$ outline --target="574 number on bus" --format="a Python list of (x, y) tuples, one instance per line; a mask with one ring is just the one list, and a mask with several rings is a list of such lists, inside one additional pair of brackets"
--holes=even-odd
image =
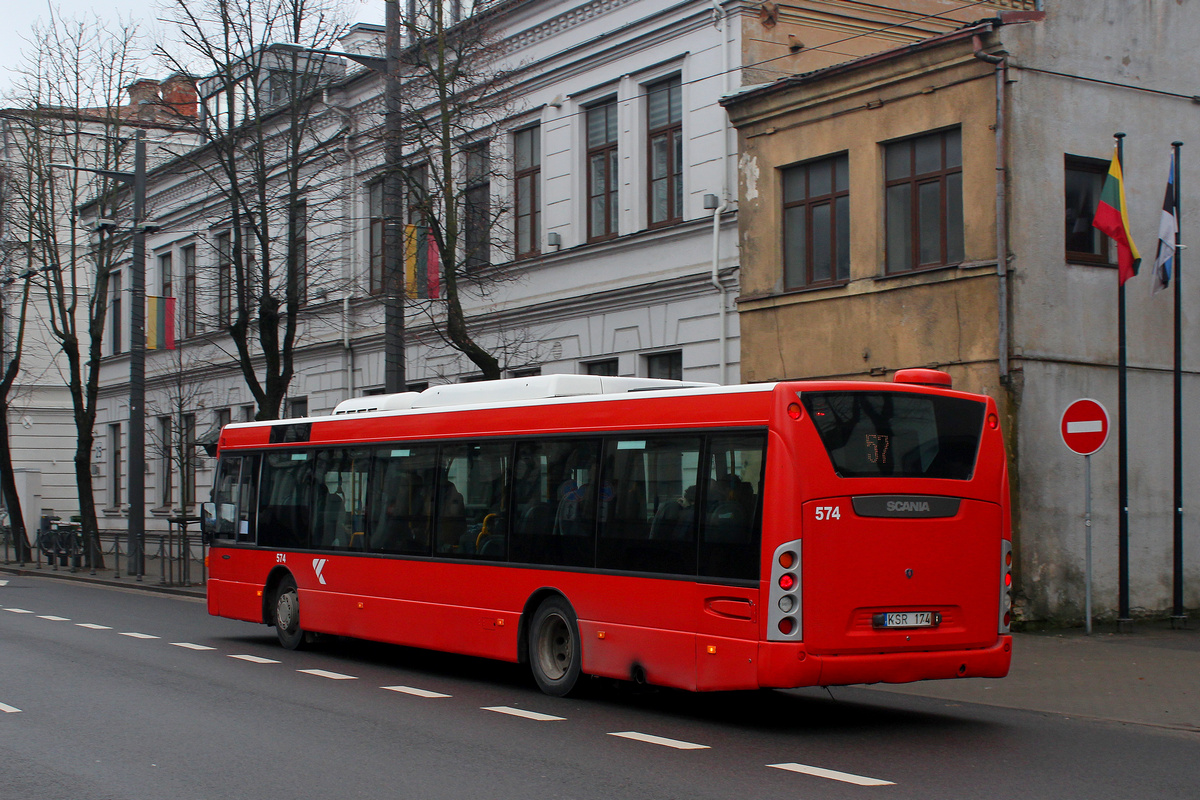
[(840, 510), (840, 506), (832, 506), (828, 507), (818, 506), (815, 509), (815, 517), (817, 521), (830, 520), (840, 520), (841, 516)]

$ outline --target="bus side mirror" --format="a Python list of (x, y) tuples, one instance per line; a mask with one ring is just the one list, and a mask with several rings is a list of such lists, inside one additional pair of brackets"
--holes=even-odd
[(216, 526), (216, 507), (214, 502), (206, 502), (201, 504), (201, 529), (203, 538), (206, 543), (211, 543), (214, 537)]

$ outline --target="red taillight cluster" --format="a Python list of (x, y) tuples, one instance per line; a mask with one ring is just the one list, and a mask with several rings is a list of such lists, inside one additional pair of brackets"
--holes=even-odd
[(793, 570), (797, 566), (798, 560), (796, 553), (789, 550), (785, 550), (778, 555), (777, 562), (780, 569), (785, 570), (779, 576), (777, 584), (781, 593), (775, 603), (784, 616), (779, 619), (777, 626), (780, 633), (786, 636), (791, 635), (797, 628), (797, 619), (791, 615), (799, 609), (799, 598), (795, 595), (799, 585), (799, 578)]
[(1013, 562), (1012, 543), (1008, 540), (1002, 540), (1000, 596), (1000, 606), (999, 633), (1009, 633), (1012, 620), (1012, 587), (1013, 583), (1012, 566)]

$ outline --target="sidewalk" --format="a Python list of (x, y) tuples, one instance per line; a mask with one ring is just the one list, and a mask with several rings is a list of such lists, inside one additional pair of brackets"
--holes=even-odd
[(1005, 679), (981, 679), (930, 681), (901, 685), (877, 685), (873, 689), (958, 701), (1200, 732), (1200, 621), (1193, 619), (1187, 627), (1172, 630), (1169, 621), (1136, 622), (1131, 633), (1115, 633), (1115, 627), (1096, 627), (1089, 637), (1082, 628), (1051, 632), (1014, 634), (1013, 666)]
[[(93, 583), (123, 588), (203, 598), (205, 594), (201, 565), (195, 562), (191, 564), (190, 586), (182, 582), (177, 574), (169, 574), (170, 581), (163, 578), (162, 565), (159, 560), (152, 558), (145, 559), (145, 574), (139, 579), (125, 573), (127, 562), (122, 557), (119, 572), (113, 569), (112, 554), (106, 554), (107, 569), (97, 569), (94, 575), (89, 567), (82, 567), (72, 572), (70, 566), (58, 566), (57, 570), (41, 561), (39, 566), (31, 562), (23, 567), (16, 563), (0, 564), (0, 575), (12, 575), (49, 578)], [(177, 560), (170, 567), (178, 568)]]
[[(1115, 627), (1097, 626), (1089, 637), (1082, 628), (1051, 632), (1014, 634), (1014, 652), (1011, 671), (1007, 678), (928, 681), (909, 684), (878, 684), (867, 689), (1057, 714), (1155, 726), (1200, 733), (1200, 620), (1192, 620), (1186, 628), (1172, 629), (1168, 621), (1136, 622), (1131, 633), (1115, 633)], [(121, 572), (118, 578), (112, 569), (100, 570), (94, 576), (85, 568), (72, 573), (67, 567), (51, 568), (0, 564), (0, 573), (92, 582), (111, 586), (203, 598), (205, 593), (199, 566), (192, 564), (192, 586), (164, 583), (158, 560), (146, 559), (146, 573), (140, 581)]]

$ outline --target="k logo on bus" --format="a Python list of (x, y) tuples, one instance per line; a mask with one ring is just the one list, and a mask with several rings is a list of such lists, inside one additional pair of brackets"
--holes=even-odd
[(319, 558), (317, 559), (313, 559), (313, 568), (320, 584), (326, 585), (326, 581), (323, 576), (322, 573), (324, 567), (327, 562), (327, 559)]

